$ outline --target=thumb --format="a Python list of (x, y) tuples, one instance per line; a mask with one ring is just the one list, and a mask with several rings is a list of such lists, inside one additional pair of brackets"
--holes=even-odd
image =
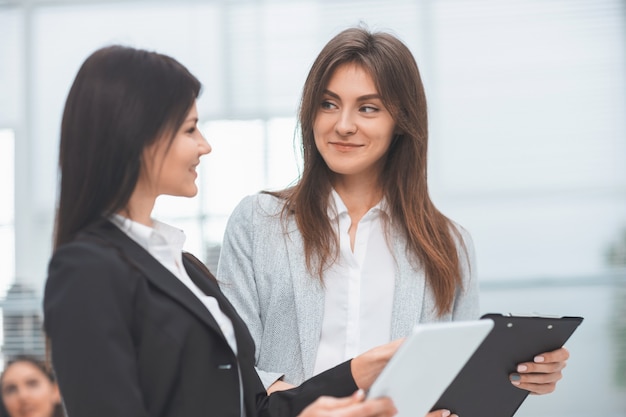
[(365, 393), (361, 388), (351, 395), (347, 397), (343, 397), (339, 398), (335, 397), (320, 397), (319, 401), (323, 399), (324, 406), (325, 405), (332, 408), (340, 407), (344, 407), (361, 402), (365, 399)]

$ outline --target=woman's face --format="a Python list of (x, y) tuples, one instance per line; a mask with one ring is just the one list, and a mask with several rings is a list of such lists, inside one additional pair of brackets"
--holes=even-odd
[(143, 183), (154, 197), (161, 195), (192, 197), (196, 195), (197, 189), (195, 182), (197, 175), (196, 169), (200, 161), (200, 157), (211, 152), (211, 147), (197, 128), (198, 116), (195, 102), (177, 133), (168, 149), (168, 138), (161, 138), (152, 145), (146, 148), (143, 153), (144, 171), (139, 179), (139, 184)]
[(394, 135), (395, 123), (391, 115), (384, 106), (371, 76), (359, 64), (349, 63), (340, 66), (335, 70), (325, 89), (314, 121), (313, 130), (316, 146), (328, 166), (334, 173), (347, 177), (376, 180), (382, 169), (385, 157)]
[(60, 403), (60, 397), (58, 386), (50, 380), (46, 374), (34, 364), (26, 361), (21, 361), (11, 364), (4, 372), (1, 385), (3, 403), (10, 417), (52, 417), (55, 406)]

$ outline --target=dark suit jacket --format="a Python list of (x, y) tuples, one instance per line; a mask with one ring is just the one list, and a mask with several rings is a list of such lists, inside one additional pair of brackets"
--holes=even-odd
[(311, 380), (295, 389), (267, 396), (254, 368), (254, 345), (245, 325), (221, 292), (209, 272), (185, 257), (184, 263), (187, 272), (202, 291), (215, 297), (224, 313), (232, 320), (237, 340), (238, 354), (234, 354), (210, 313), (191, 291), (146, 251), (111, 223), (105, 222), (87, 229), (73, 241), (57, 249), (51, 259), (44, 300), (45, 328), (51, 342), (52, 360), (69, 417), (152, 417), (240, 416), (239, 374), (243, 382), (243, 401), (247, 416), (294, 416), (320, 395), (346, 396), (357, 390), (347, 362)]

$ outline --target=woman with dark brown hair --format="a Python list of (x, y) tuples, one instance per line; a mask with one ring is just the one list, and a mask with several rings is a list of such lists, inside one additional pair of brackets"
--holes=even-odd
[[(417, 323), (475, 319), (479, 316), (478, 284), (473, 272), (473, 247), (467, 232), (440, 212), (429, 198), (427, 179), (428, 126), (426, 100), (420, 74), (411, 52), (400, 40), (389, 34), (351, 27), (335, 36), (322, 50), (312, 66), (304, 86), (299, 114), (299, 125), (304, 163), (301, 177), (294, 187), (247, 197), (235, 208), (227, 227), (218, 268), (218, 281), (247, 324), (257, 345), (257, 365), (269, 390), (282, 386), (280, 381), (271, 386), (282, 374), (286, 383), (295, 384), (371, 347), (406, 336)], [(512, 383), (537, 394), (552, 391), (568, 356), (565, 349), (541, 355), (538, 363), (523, 364), (527, 369), (512, 377)]]

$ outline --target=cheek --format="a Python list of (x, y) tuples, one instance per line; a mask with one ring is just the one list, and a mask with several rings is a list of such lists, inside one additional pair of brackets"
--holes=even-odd
[(386, 137), (380, 137), (379, 139), (372, 143), (372, 151), (373, 155), (378, 155), (376, 156), (381, 157), (387, 153), (390, 147), (391, 141), (391, 139)]
[(393, 140), (395, 134), (393, 128), (391, 128), (381, 134), (379, 146), (383, 151), (383, 152), (387, 152), (389, 149)]
[(315, 124), (314, 125), (312, 130), (313, 132), (313, 136), (316, 142), (316, 144), (319, 139), (321, 134), (321, 130), (318, 125), (317, 123)]
[(32, 394), (31, 399), (36, 405), (42, 409), (52, 410), (59, 401), (52, 387), (43, 387), (31, 393)]
[(3, 396), (2, 400), (7, 411), (9, 415), (17, 415), (17, 410), (19, 409), (20, 405), (20, 401), (17, 395), (10, 395), (6, 397)]
[(316, 148), (320, 154), (324, 155), (324, 142), (321, 138), (321, 137), (320, 133), (315, 130), (313, 131), (314, 137), (314, 144)]
[(321, 115), (320, 117), (319, 115), (313, 124), (312, 130), (313, 129), (314, 136), (316, 139), (320, 139), (325, 135), (333, 132), (335, 124), (333, 120), (327, 115)]
[[(322, 143), (322, 141), (320, 140), (318, 135), (315, 135), (314, 143), (315, 147), (319, 150), (320, 150)], [(313, 133), (315, 134), (315, 132)]]

